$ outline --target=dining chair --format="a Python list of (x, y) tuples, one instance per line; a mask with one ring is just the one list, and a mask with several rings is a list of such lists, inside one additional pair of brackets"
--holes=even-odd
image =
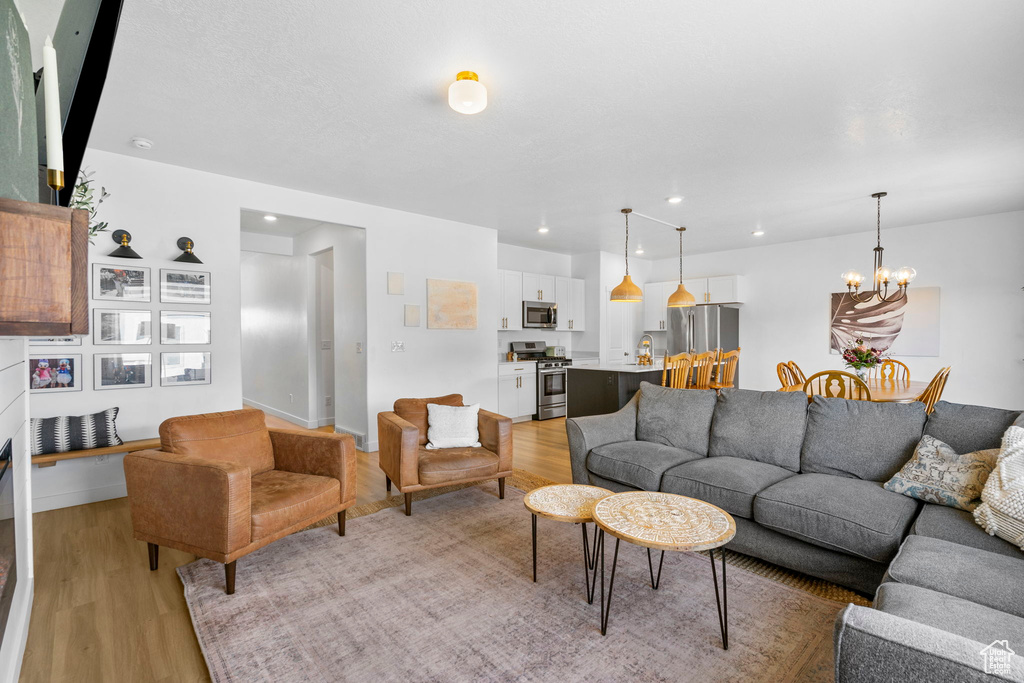
[(797, 382), (789, 365), (785, 362), (780, 362), (777, 366), (777, 374), (783, 389), (800, 384), (802, 385), (802, 382)]
[(673, 388), (686, 388), (692, 365), (692, 354), (684, 353), (671, 356), (665, 355), (662, 377), (662, 386)]
[(902, 362), (894, 359), (886, 359), (869, 370), (869, 376), (875, 378), (885, 381), (891, 381), (910, 382), (910, 374), (909, 367)]
[(814, 395), (855, 400), (872, 401), (870, 391), (866, 384), (855, 375), (842, 371), (832, 370), (816, 373), (808, 378), (803, 387), (810, 400)]
[(737, 348), (736, 350), (719, 354), (716, 375), (710, 386), (717, 391), (726, 388), (734, 388), (735, 384), (735, 380), (741, 349)]
[(794, 381), (793, 384), (798, 384), (802, 385), (806, 382), (807, 378), (800, 368), (795, 362), (791, 360), (787, 363)]
[(692, 376), (687, 388), (696, 389), (711, 389), (711, 377), (719, 352), (715, 350), (695, 355), (692, 359)]
[(926, 413), (930, 414), (934, 409), (935, 404), (940, 400), (942, 394), (952, 366), (948, 366), (943, 368), (936, 374), (922, 393), (916, 400), (926, 404)]

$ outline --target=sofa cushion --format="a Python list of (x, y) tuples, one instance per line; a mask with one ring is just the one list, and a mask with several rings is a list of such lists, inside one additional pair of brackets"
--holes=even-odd
[(666, 388), (643, 381), (640, 386), (637, 420), (636, 439), (660, 444), (706, 456), (708, 452), (709, 433), (716, 402), (716, 392)]
[(481, 478), (497, 475), (499, 466), (499, 457), (487, 449), (480, 447), (462, 447), (439, 449), (428, 449), (422, 446), (419, 450), (418, 469), (418, 478), (421, 485), (428, 486)]
[(1024, 584), (1019, 579), (1024, 573), (1024, 553), (1018, 559), (924, 536), (911, 535), (907, 537), (888, 569), (887, 578), (893, 581), (917, 586), (985, 605), (1024, 618)]
[(1024, 552), (1010, 543), (998, 537), (988, 535), (975, 521), (971, 512), (933, 504), (925, 504), (911, 528), (911, 533), (944, 540), (978, 549), (1018, 558), (1024, 558)]
[(966, 510), (974, 510), (980, 502), (981, 492), (996, 462), (1000, 449), (988, 449), (960, 455), (942, 441), (926, 434), (921, 438), (913, 457), (883, 486), (888, 490), (924, 501)]
[(753, 507), (755, 521), (779, 532), (817, 545), (879, 562), (889, 562), (895, 555), (919, 505), (912, 499), (883, 489), (881, 483), (838, 476), (814, 473), (795, 475), (769, 487), (756, 495)]
[(604, 478), (644, 490), (659, 491), (664, 472), (670, 468), (688, 461), (705, 458), (700, 454), (649, 441), (626, 441), (599, 446), (591, 451), (587, 459), (588, 470)]
[(879, 588), (874, 599), (874, 607), (881, 611), (967, 638), (986, 645), (997, 640), (1009, 640), (1010, 649), (1020, 653), (1024, 647), (1024, 619), (986, 606), (917, 586), (895, 583), (884, 583)]
[(661, 491), (692, 497), (716, 505), (733, 515), (748, 518), (753, 516), (752, 508), (755, 494), (771, 485), (794, 475), (789, 470), (770, 464), (742, 458), (722, 456), (695, 460), (674, 467), (666, 471), (662, 479)]
[(251, 476), (251, 539), (256, 541), (296, 524), (333, 513), (341, 502), (340, 482), (336, 478), (288, 472), (280, 470), (272, 470)]
[(711, 429), (709, 456), (728, 456), (753, 460), (778, 466), (796, 472), (800, 471), (800, 453), (804, 436), (807, 408), (806, 396), (801, 393), (771, 391), (763, 392), (726, 388), (718, 397)]
[(430, 398), (405, 398), (396, 400), (393, 406), (393, 410), (398, 416), (416, 426), (419, 431), (419, 446), (427, 444), (428, 422), (428, 404), (434, 404), (450, 406), (463, 406), (463, 398), (461, 394), (451, 394), (445, 396)]
[(918, 402), (904, 404), (860, 401), (814, 396), (813, 401), (808, 408), (806, 432), (801, 453), (801, 471), (807, 473), (822, 473), (875, 481), (887, 481), (912, 455), (921, 437), (925, 420), (925, 404)]
[(1006, 429), (1021, 415), (1021, 411), (1007, 410), (939, 401), (934, 405), (934, 411), (930, 414), (924, 427), (924, 433), (932, 436), (946, 443), (959, 453), (964, 453), (986, 449), (999, 448), (1001, 439)]
[(243, 409), (234, 411), (173, 417), (163, 421), (159, 428), (162, 450), (170, 453), (193, 456), (206, 459), (231, 462), (249, 467), (252, 475), (274, 469), (275, 464), (272, 445), (264, 414), (261, 410)]

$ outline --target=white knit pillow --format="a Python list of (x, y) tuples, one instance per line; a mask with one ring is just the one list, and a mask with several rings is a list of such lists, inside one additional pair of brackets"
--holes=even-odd
[(981, 494), (982, 503), (973, 511), (975, 521), (991, 535), (997, 535), (1024, 550), (1024, 426), (1011, 426), (1005, 432), (1002, 441), (1002, 449), (996, 464)]
[(466, 447), (480, 447), (478, 425), (479, 403), (468, 406), (450, 406), (435, 404), (427, 404), (428, 416), (427, 449), (436, 449)]

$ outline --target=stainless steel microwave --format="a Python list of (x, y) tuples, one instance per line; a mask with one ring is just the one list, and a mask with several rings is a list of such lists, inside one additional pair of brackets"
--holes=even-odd
[(557, 323), (557, 304), (551, 302), (523, 301), (523, 328), (547, 328), (552, 329), (556, 327)]

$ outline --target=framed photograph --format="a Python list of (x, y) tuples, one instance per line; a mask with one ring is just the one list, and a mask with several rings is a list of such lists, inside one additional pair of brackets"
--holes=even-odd
[(82, 346), (82, 338), (78, 336), (65, 336), (67, 337), (33, 338), (29, 338), (29, 346)]
[(183, 270), (161, 269), (161, 303), (211, 304), (210, 272), (204, 272)]
[(211, 352), (165, 353), (161, 353), (161, 386), (179, 386), (211, 384)]
[(160, 311), (161, 344), (211, 344), (211, 313), (195, 311)]
[(152, 340), (151, 326), (152, 318), (152, 312), (148, 310), (128, 309), (94, 309), (93, 343), (97, 345), (135, 345), (150, 344)]
[(94, 390), (152, 387), (152, 355), (148, 353), (100, 353), (94, 355)]
[(98, 263), (93, 265), (93, 281), (92, 296), (94, 300), (104, 300), (130, 302), (149, 302), (151, 297), (151, 284), (150, 267), (125, 267)]
[(82, 390), (81, 365), (82, 355), (48, 355), (30, 355), (28, 365), (30, 393), (58, 393)]

